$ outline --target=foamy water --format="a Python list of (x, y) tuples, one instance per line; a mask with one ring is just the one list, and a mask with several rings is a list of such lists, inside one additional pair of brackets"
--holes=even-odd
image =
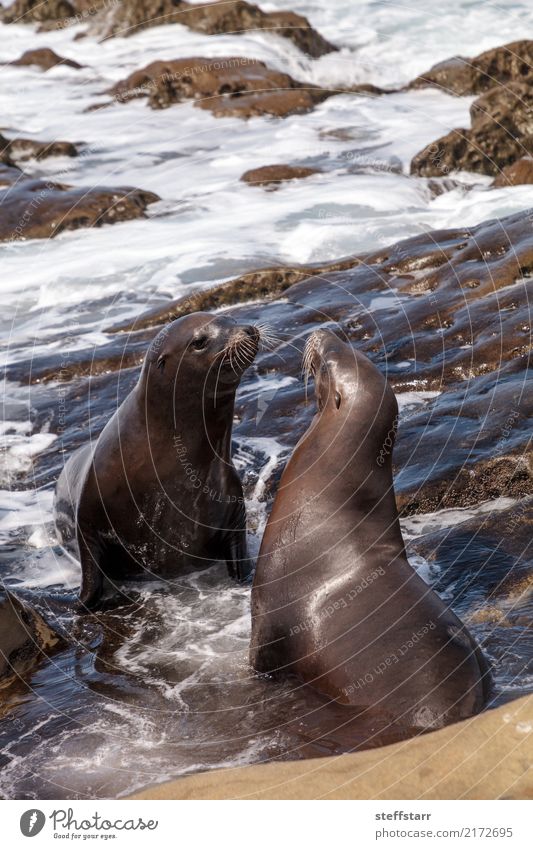
[[(203, 36), (176, 25), (153, 28), (126, 39), (73, 39), (83, 27), (38, 34), (35, 26), (0, 25), (2, 72), (0, 106), (5, 134), (81, 143), (80, 156), (25, 163), (27, 172), (79, 186), (130, 185), (157, 192), (162, 200), (149, 208), (147, 219), (67, 233), (53, 239), (1, 244), (0, 301), (4, 364), (25, 361), (43, 353), (73, 351), (106, 343), (110, 324), (194, 289), (269, 264), (325, 261), (366, 251), (430, 229), (470, 225), (532, 205), (531, 186), (491, 190), (485, 177), (461, 173), (458, 187), (435, 198), (426, 179), (408, 178), (410, 158), (426, 144), (456, 126), (468, 126), (471, 98), (454, 98), (430, 89), (373, 99), (350, 94), (330, 98), (311, 113), (285, 118), (219, 119), (187, 102), (155, 113), (141, 100), (87, 113), (87, 107), (110, 99), (103, 92), (118, 80), (155, 59), (231, 55), (256, 58), (299, 79), (328, 85), (368, 82), (395, 89), (440, 60), (456, 54), (471, 55), (522, 36), (533, 25), (533, 13), (527, 1), (504, 4), (455, 2), (440, 11), (429, 1), (414, 3), (290, 0), (262, 5), (265, 10), (290, 8), (306, 15), (321, 33), (342, 50), (313, 61), (288, 42), (270, 34)], [(52, 448), (56, 437), (44, 422), (34, 423), (33, 397), (46, 389), (6, 384), (0, 447), (0, 539), (5, 557), (2, 575), (7, 586), (37, 594), (48, 592), (57, 624), (69, 630), (74, 646), (46, 672), (36, 674), (30, 695), (12, 697), (21, 729), (4, 747), (6, 763), (0, 772), (0, 795), (30, 796), (123, 794), (143, 784), (204, 768), (245, 763), (280, 754), (297, 739), (289, 718), (290, 709), (305, 713), (305, 699), (275, 685), (271, 700), (287, 701), (287, 722), (270, 727), (263, 683), (251, 680), (246, 655), (249, 632), (249, 590), (228, 585), (222, 572), (188, 577), (169, 598), (161, 585), (138, 587), (135, 602), (143, 615), (116, 613), (116, 644), (102, 647), (92, 630), (75, 630), (65, 599), (79, 582), (79, 566), (53, 544), (51, 489), (31, 486), (32, 461), (39, 452)], [(257, 552), (266, 517), (266, 483), (288, 458), (291, 447), (274, 433), (268, 437), (236, 440), (235, 463), (246, 481), (251, 551)], [(292, 163), (322, 168), (323, 173), (269, 192), (238, 181), (247, 169), (273, 163)], [(502, 501), (467, 511), (447, 511), (404, 521), (408, 539), (458, 524), (485, 510), (510, 506)], [(86, 65), (81, 71), (61, 67), (47, 71), (9, 66), (23, 51), (45, 45)], [(240, 391), (262, 419), (277, 391), (291, 384), (269, 376), (245, 381)], [(399, 395), (401, 416), (432, 402), (438, 393), (422, 392)], [(231, 740), (224, 738), (224, 712), (233, 710), (241, 687), (245, 695)], [(421, 558), (414, 563), (428, 581), (438, 578)], [(370, 304), (375, 313), (388, 308), (390, 293)]]

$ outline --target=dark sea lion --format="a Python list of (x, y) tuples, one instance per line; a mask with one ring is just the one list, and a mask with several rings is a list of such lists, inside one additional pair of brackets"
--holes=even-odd
[(83, 447), (68, 460), (57, 482), (54, 517), (61, 542), (80, 559), (82, 568), (80, 602), (83, 607), (95, 607), (103, 594), (104, 578), (119, 580), (141, 574), (175, 576), (187, 569), (197, 569), (218, 560), (225, 560), (231, 577), (246, 580), (251, 569), (246, 540), (246, 520), (242, 486), (231, 459), (231, 437), (236, 391), (244, 370), (250, 366), (258, 350), (260, 333), (256, 327), (238, 325), (232, 318), (194, 312), (167, 325), (150, 345), (138, 382), (94, 443)]
[(386, 712), (392, 722), (419, 729), (433, 728), (476, 714), (486, 702), (490, 687), (490, 672), (482, 652), (459, 619), (413, 569), (406, 558), (394, 494), (391, 458), (398, 412), (395, 395), (378, 369), (363, 355), (329, 331), (317, 331), (307, 341), (303, 365), (314, 378), (318, 412), (295, 449), (283, 473), (262, 542), (252, 590), (252, 625), (251, 664), (260, 673), (292, 673), (331, 699), (344, 705)]
[(8, 591), (0, 591), (0, 685), (6, 685), (15, 680), (24, 679), (25, 675), (32, 669), (37, 660), (60, 646), (62, 640), (46, 623), (42, 617), (31, 606)]

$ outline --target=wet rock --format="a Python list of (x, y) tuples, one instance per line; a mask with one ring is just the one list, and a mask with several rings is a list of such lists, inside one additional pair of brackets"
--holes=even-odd
[(148, 205), (159, 200), (158, 195), (138, 189), (118, 188), (107, 188), (89, 189), (81, 187), (73, 187), (50, 180), (35, 179), (24, 175), (19, 169), (4, 163), (0, 168), (0, 201), (3, 213), (0, 223), (0, 241), (7, 241), (34, 238), (51, 238), (64, 231), (86, 227), (95, 227), (143, 217)]
[(474, 58), (455, 57), (439, 63), (418, 77), (409, 84), (410, 89), (432, 86), (457, 95), (469, 95), (480, 94), (500, 84), (503, 88), (511, 82), (530, 82), (533, 78), (533, 41), (523, 40), (488, 50)]
[[(52, 355), (8, 368), (10, 380), (62, 381), (72, 419), (62, 441), (67, 452), (80, 437), (77, 421), (89, 421), (96, 431), (116, 406), (118, 374), (106, 373), (125, 364), (123, 379), (135, 374), (144, 348), (159, 325), (192, 311), (224, 308), (240, 322), (265, 322), (279, 339), (273, 351), (263, 351), (243, 381), (243, 400), (237, 401), (235, 435), (269, 437), (274, 433), (290, 450), (311, 421), (313, 404), (306, 404), (304, 384), (300, 381), (302, 344), (310, 330), (329, 322), (380, 367), (398, 394), (428, 390), (441, 394), (402, 413), (394, 456), (398, 504), (404, 514), (412, 515), (448, 507), (464, 507), (501, 496), (520, 498), (530, 493), (533, 482), (533, 458), (529, 439), (533, 422), (533, 398), (525, 390), (531, 358), (530, 289), (533, 278), (533, 238), (528, 211), (466, 229), (437, 231), (408, 239), (377, 252), (324, 265), (264, 269), (173, 301), (164, 302), (133, 320), (109, 328), (121, 337), (95, 349), (74, 352), (64, 380)], [(272, 374), (289, 380), (261, 412), (246, 400), (247, 381)], [(46, 481), (56, 460), (53, 445), (50, 453), (36, 459), (40, 482)], [(47, 397), (42, 409), (53, 433), (59, 422), (49, 412), (54, 406)], [(282, 463), (270, 475), (266, 491), (274, 493)]]
[(321, 272), (339, 270), (352, 267), (360, 261), (355, 258), (349, 258), (334, 263), (304, 267), (289, 267), (262, 269), (251, 272), (233, 280), (162, 304), (142, 314), (134, 320), (114, 325), (108, 329), (110, 333), (121, 332), (130, 332), (154, 327), (195, 311), (204, 311), (241, 304), (258, 299), (266, 301), (276, 298), (294, 284)]
[(264, 12), (261, 8), (244, 0), (217, 0), (203, 5), (187, 3), (182, 0), (125, 0), (112, 2), (105, 0), (17, 0), (3, 12), (3, 23), (21, 23), (38, 22), (48, 29), (92, 20), (88, 33), (105, 38), (116, 36), (128, 36), (146, 28), (168, 24), (181, 24), (196, 32), (208, 34), (238, 33), (253, 31), (264, 31), (290, 40), (301, 50), (312, 57), (317, 58), (338, 49), (317, 32), (305, 17), (289, 11)]
[[(113, 370), (122, 367), (124, 376), (134, 374), (146, 345), (159, 324), (196, 310), (229, 309), (230, 314), (246, 322), (265, 321), (282, 340), (301, 339), (314, 327), (330, 321), (382, 369), (398, 393), (434, 389), (442, 395), (402, 417), (395, 454), (396, 484), (399, 506), (407, 515), (447, 507), (468, 506), (500, 495), (523, 497), (532, 486), (532, 457), (529, 442), (533, 413), (525, 388), (531, 354), (530, 286), (533, 275), (533, 242), (530, 211), (462, 230), (437, 231), (405, 240), (379, 252), (324, 265), (264, 269), (173, 301), (165, 301), (137, 319), (114, 326), (111, 331), (143, 333), (73, 354), (64, 375), (53, 355), (9, 368), (9, 378), (23, 382), (60, 380), (68, 389), (73, 418), (102, 422), (116, 403), (116, 389), (112, 390)], [(279, 395), (276, 402), (260, 420), (246, 404), (238, 410), (238, 434), (269, 436), (273, 430), (291, 446), (308, 425), (312, 407), (305, 405), (304, 386), (297, 381)], [(301, 373), (298, 346), (280, 344), (273, 353), (263, 352), (255, 364), (260, 374), (279, 373), (293, 379)], [(99, 413), (85, 409), (87, 378), (91, 377), (91, 402)], [(50, 459), (40, 457), (36, 463), (46, 466)]]
[(67, 0), (24, 0), (15, 0), (12, 4), (3, 10), (2, 17), (3, 22), (7, 24), (12, 23), (32, 23), (39, 22), (60, 21), (70, 18), (75, 15), (75, 9), (73, 4)]
[[(533, 124), (531, 114), (533, 105), (531, 61), (533, 57), (533, 42), (519, 42), (487, 53), (474, 60), (470, 87), (463, 90), (465, 67), (460, 66), (456, 93), (464, 94), (481, 93), (470, 109), (471, 127), (455, 129), (427, 146), (414, 157), (411, 163), (411, 174), (428, 177), (447, 175), (450, 171), (465, 170), (495, 176), (503, 169), (533, 151)], [(441, 73), (448, 79), (451, 69), (436, 71), (435, 80), (441, 80)], [(451, 68), (456, 69), (457, 62), (453, 62)]]
[(265, 12), (256, 5), (240, 0), (220, 0), (203, 5), (171, 0), (124, 0), (122, 2), (102, 11), (91, 30), (105, 37), (130, 35), (148, 27), (176, 23), (186, 26), (194, 31), (207, 34), (238, 33), (250, 31), (264, 31), (289, 39), (301, 50), (316, 59), (337, 49), (313, 29), (305, 17), (289, 12)]
[(527, 156), (519, 159), (502, 169), (501, 173), (496, 178), (493, 183), (494, 187), (514, 186), (524, 184), (533, 184), (533, 157)]
[(232, 116), (246, 118), (256, 115), (272, 115), (281, 117), (286, 115), (310, 111), (314, 106), (334, 93), (315, 86), (307, 86), (294, 80), (288, 75), (271, 69), (262, 62), (242, 57), (221, 57), (214, 59), (196, 57), (165, 62), (157, 61), (132, 74), (112, 87), (109, 92), (117, 101), (121, 102), (140, 97), (148, 97), (149, 105), (155, 109), (166, 108), (175, 103), (192, 99), (196, 101), (195, 105), (211, 111), (218, 116)]
[(7, 139), (0, 134), (0, 161), (8, 165), (13, 165), (16, 163), (30, 159), (42, 159), (54, 156), (61, 156), (76, 157), (78, 154), (78, 148), (72, 143), (63, 141), (51, 142), (42, 142), (31, 139), (19, 137)]
[(142, 365), (149, 341), (157, 334), (157, 330), (145, 330), (134, 334), (122, 335), (112, 338), (109, 343), (89, 349), (82, 349), (70, 352), (67, 359), (64, 353), (53, 353), (32, 357), (31, 362), (22, 361), (6, 367), (4, 372), (5, 378), (18, 382), (29, 382), (33, 384), (56, 382), (67, 384), (75, 378), (90, 377)]
[(274, 165), (264, 166), (246, 171), (241, 177), (241, 181), (245, 182), (251, 185), (266, 187), (275, 187), (282, 182), (305, 178), (314, 175), (318, 173), (322, 173), (320, 169), (307, 167), (286, 165)]
[(84, 67), (76, 61), (62, 57), (50, 48), (37, 48), (39, 49), (28, 50), (24, 52), (20, 58), (9, 64), (17, 66), (37, 66), (46, 71), (58, 65), (70, 67), (76, 69)]
[(456, 129), (429, 145), (415, 156), (411, 163), (411, 173), (423, 176), (440, 176), (454, 170), (464, 170), (497, 176), (501, 170), (526, 154), (533, 152), (533, 125), (530, 118), (533, 99), (530, 88), (522, 83), (510, 83), (509, 85), (491, 89), (475, 101), (470, 109), (472, 124), (471, 129)]
[(40, 658), (47, 657), (50, 652), (61, 645), (61, 638), (51, 630), (42, 617), (28, 604), (7, 591), (0, 591), (0, 685), (4, 686), (10, 682), (22, 679), (30, 672)]
[(479, 513), (475, 517), (436, 532), (425, 533), (410, 544), (411, 549), (428, 561), (437, 576), (437, 590), (452, 584), (457, 604), (467, 603), (466, 615), (477, 622), (503, 620), (509, 623), (528, 615), (533, 626), (533, 535), (533, 498), (526, 497), (502, 509), (496, 508)]
[(405, 741), (374, 750), (312, 760), (265, 764), (228, 770), (214, 770), (156, 785), (134, 794), (134, 799), (235, 799), (244, 797), (258, 799), (494, 799), (524, 799), (530, 797), (531, 785), (529, 764), (533, 755), (533, 696), (526, 696), (494, 710), (488, 710), (467, 721)]

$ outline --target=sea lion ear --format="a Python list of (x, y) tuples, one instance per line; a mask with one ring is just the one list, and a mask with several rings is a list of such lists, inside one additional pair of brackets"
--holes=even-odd
[(164, 355), (160, 355), (157, 361), (157, 369), (163, 371), (165, 366), (166, 358)]
[(339, 409), (341, 404), (341, 396), (339, 392), (337, 390), (335, 393), (335, 405), (337, 409)]

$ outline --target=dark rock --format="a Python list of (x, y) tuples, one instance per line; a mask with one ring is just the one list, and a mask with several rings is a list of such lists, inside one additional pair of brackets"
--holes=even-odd
[(11, 165), (3, 164), (0, 168), (0, 201), (3, 213), (0, 223), (0, 241), (36, 238), (51, 238), (63, 231), (112, 223), (143, 217), (147, 206), (160, 199), (155, 194), (138, 189), (118, 188), (89, 189), (81, 187), (76, 188), (46, 180), (30, 178)]
[(361, 260), (350, 258), (323, 266), (269, 268), (254, 271), (226, 283), (193, 293), (173, 301), (167, 302), (144, 313), (133, 321), (124, 322), (107, 329), (111, 333), (125, 332), (130, 333), (135, 331), (154, 327), (195, 311), (206, 311), (240, 304), (259, 299), (267, 301), (278, 297), (294, 284), (326, 271), (334, 271), (353, 267)]
[(151, 108), (166, 108), (175, 103), (185, 100), (194, 99), (199, 107), (211, 110), (217, 116), (235, 116), (244, 118), (265, 114), (279, 116), (310, 111), (314, 106), (334, 93), (318, 87), (310, 87), (296, 81), (288, 75), (269, 68), (262, 62), (241, 57), (221, 57), (214, 59), (194, 57), (172, 61), (156, 61), (115, 84), (108, 92), (120, 102), (139, 97), (147, 97)]
[(243, 182), (253, 185), (271, 188), (275, 188), (279, 183), (289, 181), (306, 178), (315, 174), (322, 173), (320, 169), (314, 168), (280, 164), (274, 165), (264, 166), (246, 171), (240, 178)]
[(40, 48), (31, 50), (25, 51), (23, 55), (17, 60), (9, 64), (20, 66), (38, 66), (46, 71), (58, 65), (67, 66), (76, 69), (84, 67), (76, 61), (62, 57), (49, 48)]
[(493, 183), (494, 187), (514, 186), (524, 184), (533, 184), (533, 157), (527, 156), (519, 159), (502, 169), (501, 173), (496, 178)]
[(0, 591), (0, 683), (4, 686), (12, 681), (23, 680), (41, 658), (47, 657), (51, 651), (60, 647), (62, 640), (46, 623), (42, 617), (28, 604), (7, 591)]
[(533, 628), (533, 534), (533, 500), (527, 497), (504, 509), (493, 509), (446, 529), (424, 534), (410, 545), (411, 549), (435, 567), (439, 589), (453, 585), (457, 603), (467, 602), (468, 607), (465, 611), (468, 624), (496, 624), (507, 628), (517, 624)]
[[(167, 301), (133, 321), (113, 327), (121, 336), (106, 345), (74, 352), (64, 376), (58, 354), (15, 364), (5, 372), (12, 381), (61, 381), (69, 417), (61, 442), (66, 453), (86, 438), (86, 425), (97, 434), (135, 378), (143, 349), (160, 324), (195, 310), (225, 309), (239, 321), (267, 323), (281, 340), (273, 352), (263, 351), (243, 383), (244, 400), (237, 401), (235, 436), (278, 437), (290, 449), (304, 432), (313, 413), (313, 404), (306, 404), (304, 384), (294, 381), (278, 392), (261, 418), (246, 396), (247, 382), (271, 373), (294, 378), (301, 373), (301, 348), (308, 331), (329, 321), (384, 372), (396, 392), (436, 390), (439, 396), (402, 414), (395, 453), (396, 489), (400, 508), (407, 514), (471, 505), (500, 496), (520, 498), (531, 492), (533, 471), (530, 437), (533, 420), (533, 400), (526, 390), (531, 355), (530, 290), (533, 273), (533, 235), (530, 211), (470, 228), (432, 232), (399, 242), (387, 249), (323, 266), (274, 268), (255, 272), (175, 301)], [(36, 459), (38, 484), (47, 483), (61, 461), (55, 445)], [(266, 481), (266, 492), (274, 493), (281, 469), (281, 463)], [(47, 397), (41, 409), (47, 417), (55, 406)], [(375, 298), (391, 300), (376, 308)], [(109, 373), (124, 363), (130, 368)]]
[[(71, 353), (67, 366), (55, 352), (7, 367), (6, 374), (10, 379), (33, 383), (32, 400), (36, 427), (46, 425), (62, 437), (34, 460), (34, 485), (50, 483), (68, 453), (88, 438), (88, 429), (95, 438), (135, 381), (143, 350), (162, 323), (195, 310), (225, 309), (240, 322), (265, 322), (280, 339), (273, 351), (263, 351), (245, 377), (236, 409), (235, 437), (278, 437), (290, 450), (308, 426), (314, 407), (305, 401), (305, 386), (296, 379), (301, 371), (301, 348), (309, 331), (328, 322), (375, 362), (397, 392), (436, 390), (439, 396), (402, 413), (395, 452), (396, 490), (400, 508), (408, 515), (449, 507), (464, 507), (500, 496), (520, 498), (532, 492), (533, 464), (530, 441), (533, 418), (533, 399), (526, 389), (532, 349), (530, 308), (533, 273), (532, 210), (469, 228), (425, 233), (376, 252), (322, 266), (273, 268), (254, 272), (184, 298), (163, 303), (137, 319), (111, 328), (122, 333), (105, 344)], [(277, 392), (259, 418), (247, 392), (248, 383), (271, 373), (293, 380)], [(267, 495), (274, 493), (281, 469), (281, 461), (265, 481)], [(57, 391), (67, 412), (63, 421), (58, 419)]]

